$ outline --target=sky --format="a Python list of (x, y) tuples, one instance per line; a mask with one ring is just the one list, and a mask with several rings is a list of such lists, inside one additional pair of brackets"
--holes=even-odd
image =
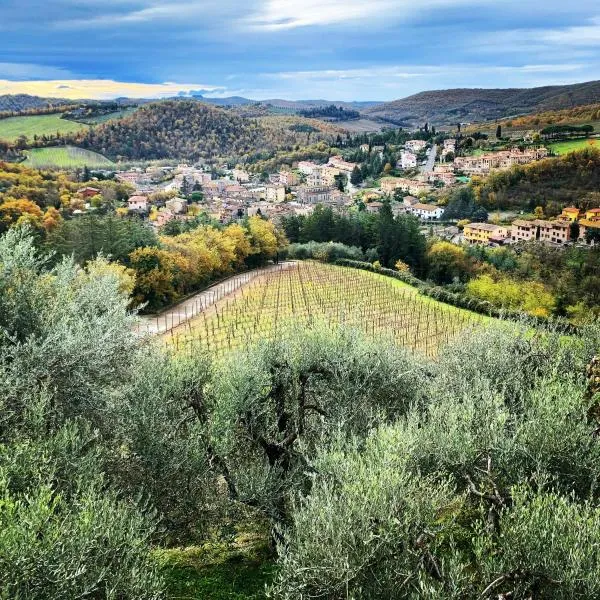
[(271, 98), (379, 101), (394, 100), (423, 90), (462, 87), (529, 87), (600, 80), (600, 0), (591, 0), (291, 0), (0, 0), (0, 94), (23, 93), (65, 98), (164, 97), (193, 92), (215, 97), (238, 95), (260, 100)]

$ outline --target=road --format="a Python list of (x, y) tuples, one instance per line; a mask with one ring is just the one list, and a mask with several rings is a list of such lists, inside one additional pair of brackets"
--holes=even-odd
[(234, 292), (257, 277), (273, 271), (289, 269), (296, 266), (296, 261), (288, 261), (269, 266), (232, 276), (190, 297), (171, 308), (157, 315), (147, 316), (140, 316), (140, 321), (136, 328), (136, 332), (140, 335), (157, 335), (166, 333), (202, 313), (205, 309)]
[(434, 144), (430, 150), (428, 156), (426, 164), (421, 167), (421, 172), (433, 171), (437, 154), (437, 145)]

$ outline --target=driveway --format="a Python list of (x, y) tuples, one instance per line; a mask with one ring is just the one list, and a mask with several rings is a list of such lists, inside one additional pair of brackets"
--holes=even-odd
[(437, 145), (434, 144), (429, 151), (427, 161), (425, 165), (421, 167), (421, 172), (433, 171), (434, 166), (437, 153)]

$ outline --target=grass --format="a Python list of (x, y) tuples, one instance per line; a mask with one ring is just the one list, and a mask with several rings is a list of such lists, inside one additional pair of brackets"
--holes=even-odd
[(12, 117), (0, 120), (0, 139), (10, 142), (16, 141), (19, 136), (24, 135), (30, 140), (33, 140), (34, 135), (40, 136), (45, 135), (56, 135), (56, 133), (65, 134), (75, 133), (87, 128), (87, 125), (64, 119), (62, 119), (60, 114), (48, 114), (46, 115), (39, 115)]
[(27, 157), (23, 164), (29, 167), (36, 168), (82, 168), (86, 166), (90, 168), (109, 168), (114, 166), (114, 163), (102, 155), (91, 151), (71, 146), (57, 146), (59, 147), (37, 148), (26, 151)]
[(589, 147), (600, 147), (600, 143), (598, 139), (592, 138), (585, 139), (579, 139), (557, 142), (549, 144), (549, 148), (556, 154), (562, 155)]
[(364, 271), (313, 262), (299, 262), (291, 268), (270, 271), (255, 278), (228, 296), (205, 308), (200, 307), (198, 316), (184, 323), (164, 336), (176, 349), (190, 351), (205, 350), (218, 355), (260, 339), (285, 335), (290, 326), (307, 327), (316, 322), (325, 323), (332, 328), (344, 324), (361, 329), (369, 336), (390, 336), (399, 344), (429, 356), (435, 356), (439, 347), (461, 333), (466, 328), (485, 321), (484, 317), (422, 296), (413, 288), (396, 280)]
[(171, 600), (263, 600), (265, 596), (265, 588), (272, 580), (275, 570), (274, 558), (265, 537), (257, 534), (239, 535), (233, 544), (221, 542), (210, 542), (202, 545), (183, 548), (157, 549), (154, 553), (166, 581), (167, 597)]

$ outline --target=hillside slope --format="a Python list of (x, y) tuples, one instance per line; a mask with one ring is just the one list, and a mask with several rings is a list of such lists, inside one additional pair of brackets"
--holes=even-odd
[(371, 118), (377, 118), (394, 124), (407, 126), (420, 125), (426, 122), (439, 125), (448, 125), (460, 122), (471, 122), (505, 118), (514, 115), (530, 113), (536, 111), (558, 110), (582, 105), (591, 104), (600, 100), (600, 80), (580, 84), (518, 89), (453, 89), (422, 92), (409, 97), (366, 109), (362, 112)]
[(40, 109), (57, 106), (62, 106), (75, 103), (71, 101), (57, 98), (45, 98), (24, 94), (12, 94), (10, 95), (0, 95), (0, 112), (18, 112), (36, 109)]
[(546, 216), (556, 216), (566, 205), (575, 205), (581, 208), (596, 208), (600, 200), (600, 151), (593, 148), (587, 148), (581, 151), (569, 153), (558, 158), (550, 158), (527, 165), (516, 166), (508, 170), (494, 172), (484, 179), (474, 178), (471, 184), (479, 203), (490, 210), (505, 209), (525, 209), (531, 212), (538, 206), (543, 207)]
[[(98, 152), (111, 158), (124, 158), (136, 160), (174, 158), (194, 160), (218, 157), (241, 157), (258, 151), (266, 152), (322, 139), (332, 140), (342, 130), (318, 121), (298, 118), (275, 119), (245, 118), (231, 111), (192, 100), (186, 101), (177, 100), (156, 102), (142, 107), (130, 116), (103, 124), (75, 137), (75, 144)], [(306, 126), (292, 129), (293, 125)]]

